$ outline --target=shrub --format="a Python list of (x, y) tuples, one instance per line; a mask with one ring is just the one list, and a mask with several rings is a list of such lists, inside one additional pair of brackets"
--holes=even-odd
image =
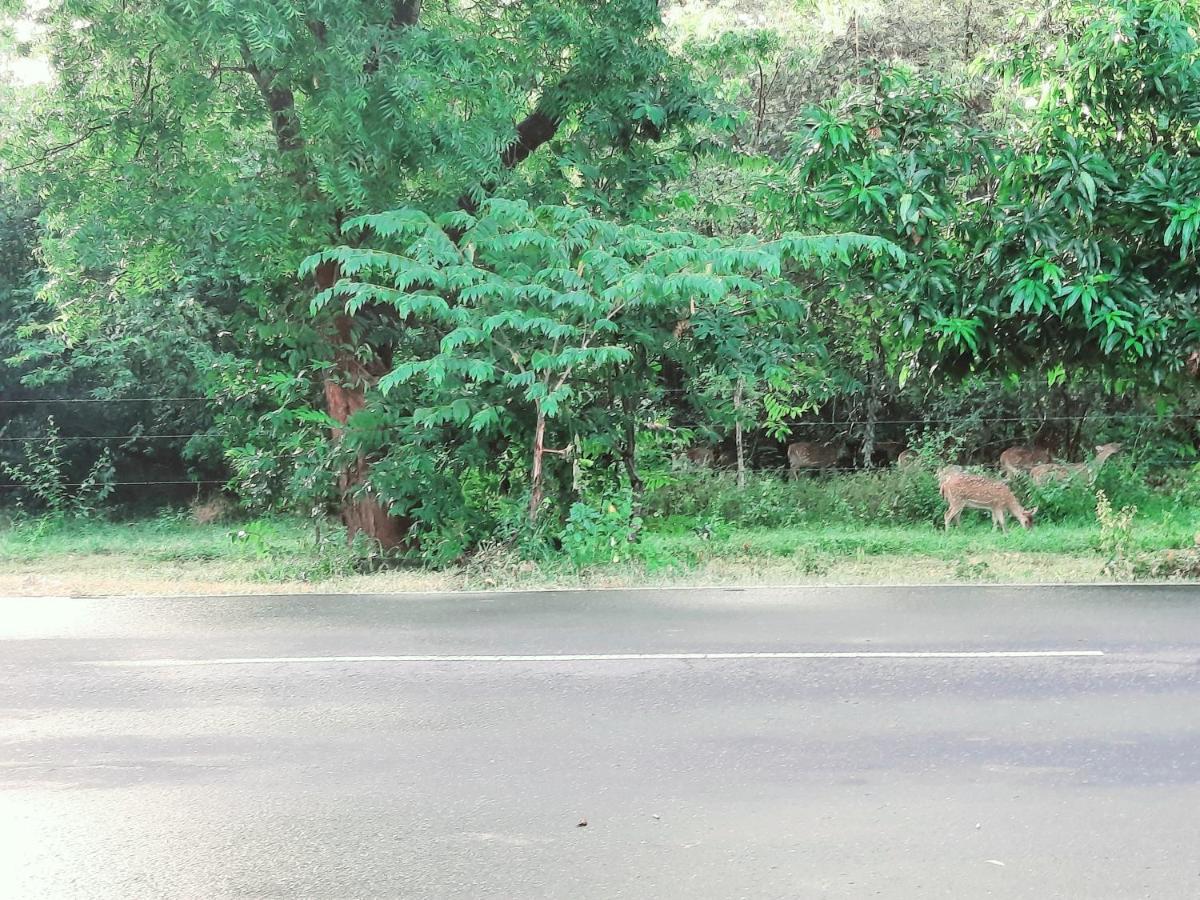
[(1100, 549), (1106, 560), (1103, 569), (1106, 574), (1125, 577), (1132, 575), (1131, 552), (1133, 536), (1133, 519), (1136, 514), (1136, 506), (1123, 506), (1119, 512), (1114, 512), (1111, 502), (1103, 491), (1098, 491), (1096, 502), (1096, 516), (1100, 529)]
[(69, 464), (65, 457), (65, 446), (53, 417), (48, 417), (44, 442), (31, 441), (25, 444), (25, 460), (23, 464), (14, 465), (0, 460), (0, 471), (23, 488), (50, 517), (59, 519), (91, 517), (114, 489), (115, 472), (109, 448), (104, 448), (78, 484), (73, 482)]
[(572, 505), (561, 538), (563, 552), (573, 565), (578, 567), (627, 561), (637, 556), (635, 545), (642, 523), (640, 518), (633, 515), (631, 497), (623, 497), (611, 500), (601, 500), (597, 503), (577, 502)]

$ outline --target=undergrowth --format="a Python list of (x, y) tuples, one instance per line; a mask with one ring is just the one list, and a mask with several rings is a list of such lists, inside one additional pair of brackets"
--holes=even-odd
[[(1085, 561), (1097, 577), (1197, 577), (1200, 573), (1200, 477), (1183, 470), (1149, 483), (1127, 467), (1106, 469), (1093, 487), (1085, 481), (1039, 487), (1021, 478), (1010, 483), (1023, 504), (1040, 506), (1034, 529), (995, 532), (986, 512), (966, 511), (962, 525), (947, 532), (941, 528), (942, 502), (934, 475), (927, 471), (861, 473), (787, 480), (771, 474), (751, 474), (743, 491), (726, 474), (705, 472), (677, 475), (637, 501), (627, 492), (577, 501), (564, 528), (554, 531), (545, 521), (486, 543), (435, 569), (479, 587), (576, 581), (600, 572), (622, 573), (628, 581), (682, 578), (705, 567), (719, 566), (732, 579), (741, 570), (749, 580), (765, 569), (805, 578), (835, 577), (848, 566), (865, 572), (875, 560), (929, 561), (955, 581), (989, 581), (1002, 577), (1003, 559), (1059, 557)], [(69, 570), (72, 558), (111, 557), (114, 566), (207, 569), (226, 577), (261, 583), (331, 583), (406, 564), (361, 538), (348, 544), (344, 530), (335, 523), (282, 516), (225, 521), (182, 508), (128, 521), (15, 515), (0, 521), (0, 571), (17, 572), (58, 560)]]

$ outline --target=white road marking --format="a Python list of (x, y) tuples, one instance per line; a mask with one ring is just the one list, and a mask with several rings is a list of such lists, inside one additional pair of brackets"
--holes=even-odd
[(569, 654), (501, 654), (326, 656), (240, 657), (197, 659), (179, 658), (132, 660), (103, 660), (80, 664), (116, 667), (170, 667), (279, 664), (364, 663), (460, 663), (666, 661), (777, 660), (970, 659), (1011, 659), (1101, 657), (1105, 652), (1098, 650), (1013, 650), (995, 651), (965, 650), (961, 651), (792, 651)]

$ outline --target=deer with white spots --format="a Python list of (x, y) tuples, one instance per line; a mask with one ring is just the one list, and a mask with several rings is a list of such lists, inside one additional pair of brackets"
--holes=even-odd
[(945, 473), (940, 479), (940, 492), (948, 505), (944, 518), (944, 526), (948, 530), (952, 522), (957, 523), (964, 508), (984, 509), (991, 512), (994, 526), (1006, 532), (1005, 513), (1009, 513), (1026, 529), (1031, 528), (1037, 508), (1026, 509), (1022, 507), (1009, 487), (1001, 481), (981, 475), (958, 471)]

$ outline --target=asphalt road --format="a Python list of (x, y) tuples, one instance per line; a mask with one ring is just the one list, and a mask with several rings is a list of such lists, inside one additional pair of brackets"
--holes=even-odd
[(969, 588), (965, 587), (564, 593), (409, 597), (279, 597), (140, 600), (0, 600), (0, 896), (18, 898), (280, 897), (669, 898), (948, 897), (1191, 898), (1200, 894), (1200, 591), (1192, 588)]

